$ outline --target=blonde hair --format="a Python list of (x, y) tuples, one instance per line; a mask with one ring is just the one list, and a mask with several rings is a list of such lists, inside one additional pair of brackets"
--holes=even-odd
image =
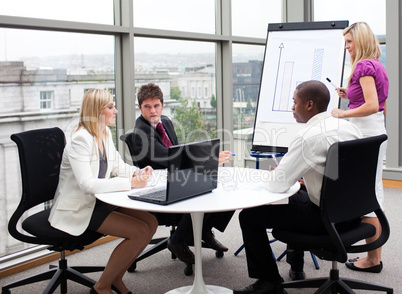
[(351, 61), (352, 69), (351, 74), (349, 77), (349, 83), (355, 69), (357, 63), (362, 60), (379, 60), (382, 53), (380, 45), (378, 40), (371, 29), (366, 22), (358, 22), (351, 25), (343, 30), (343, 36), (349, 33), (353, 36), (356, 52), (356, 56), (354, 57), (351, 56)]
[[(103, 110), (107, 105), (113, 99), (112, 95), (108, 91), (100, 89), (91, 89), (86, 91), (83, 97), (79, 118), (79, 123), (77, 129), (78, 130), (82, 128), (86, 129), (91, 135), (98, 139), (99, 139), (100, 135), (99, 124), (99, 119), (101, 114)], [(105, 128), (103, 135), (103, 137), (107, 137), (107, 131)]]

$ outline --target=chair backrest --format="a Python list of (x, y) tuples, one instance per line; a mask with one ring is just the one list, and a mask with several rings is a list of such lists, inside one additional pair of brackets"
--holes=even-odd
[(127, 133), (120, 136), (120, 140), (126, 143), (127, 146), (131, 156), (131, 159), (133, 163), (133, 165), (141, 167), (137, 161), (135, 159), (134, 151), (134, 147), (135, 141), (134, 143), (135, 137), (135, 133), (131, 132), (129, 133)]
[[(381, 143), (387, 139), (386, 135), (372, 137), (335, 143), (329, 148), (321, 191), (320, 208), (324, 224), (329, 232), (337, 234), (334, 228), (336, 223), (346, 222), (363, 216), (373, 211), (377, 214), (382, 226), (382, 234), (376, 241), (366, 245), (354, 245), (346, 248), (347, 252), (365, 252), (379, 247), (387, 241), (390, 232), (388, 223), (377, 201), (375, 189), (375, 183), (379, 150)], [(334, 235), (331, 237), (335, 244), (339, 238)], [(340, 243), (338, 247), (344, 247)]]
[(26, 242), (35, 243), (27, 236), (20, 233), (17, 228), (17, 223), (24, 212), (37, 205), (53, 199), (59, 180), (60, 166), (64, 149), (66, 143), (65, 136), (62, 130), (56, 127), (56, 128), (41, 129), (33, 130), (11, 135), (11, 138), (17, 145), (19, 155), (22, 184), (22, 197), (19, 205), (9, 221), (8, 228), (11, 235), (17, 239)]

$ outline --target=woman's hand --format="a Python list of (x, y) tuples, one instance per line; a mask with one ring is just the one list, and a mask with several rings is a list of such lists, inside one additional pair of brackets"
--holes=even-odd
[(148, 166), (146, 166), (146, 167), (138, 171), (138, 169), (133, 175), (131, 181), (131, 186), (132, 188), (137, 187), (144, 187), (152, 175), (153, 171), (152, 167)]
[(233, 152), (225, 150), (227, 151), (221, 151), (219, 154), (219, 165), (221, 165), (225, 163), (230, 162), (232, 159), (232, 153)]
[(337, 88), (336, 89), (337, 93), (339, 97), (347, 99), (345, 98), (347, 98), (346, 94), (347, 90), (347, 88), (339, 87)]

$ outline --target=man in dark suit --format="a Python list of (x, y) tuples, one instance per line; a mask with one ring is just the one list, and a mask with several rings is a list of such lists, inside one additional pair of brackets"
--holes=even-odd
[[(168, 149), (163, 143), (160, 135), (156, 129), (156, 124), (152, 125), (150, 121), (148, 121), (149, 117), (142, 115), (137, 118), (134, 130), (135, 134), (135, 143), (134, 148), (136, 156), (135, 157), (139, 166), (144, 166), (151, 165), (155, 169), (163, 169), (167, 168), (168, 156)], [(160, 120), (171, 143), (171, 145), (179, 145), (178, 140), (171, 120), (166, 115), (161, 115)], [(145, 106), (144, 108), (150, 106)]]
[[(179, 144), (173, 125), (170, 119), (162, 114), (164, 104), (163, 99), (163, 94), (160, 87), (151, 83), (146, 85), (141, 86), (137, 94), (138, 105), (142, 115), (137, 118), (134, 130), (134, 160), (139, 167), (151, 165), (154, 169), (163, 169), (167, 168), (168, 154), (168, 147)], [(190, 214), (184, 214), (175, 232), (168, 241), (168, 249), (174, 253), (182, 261), (187, 263), (194, 264), (194, 255), (188, 247), (186, 240), (192, 240), (192, 226)], [(202, 238), (208, 247), (221, 252), (229, 250), (215, 238), (211, 228), (214, 227), (223, 233), (234, 212), (230, 212), (214, 213), (209, 213), (204, 215)], [(231, 160), (231, 151), (222, 151), (219, 155), (219, 163), (222, 164)]]

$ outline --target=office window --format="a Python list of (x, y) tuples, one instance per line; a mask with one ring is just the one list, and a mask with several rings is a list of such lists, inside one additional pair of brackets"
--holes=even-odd
[(160, 29), (169, 30), (186, 31), (215, 34), (215, 0), (168, 0), (134, 0), (134, 26), (139, 27)]
[[(78, 112), (85, 89), (95, 88), (106, 89), (115, 89), (114, 60), (114, 36), (107, 36), (58, 32), (0, 28), (0, 98), (0, 115), (2, 119), (0, 123), (0, 135), (4, 138), (10, 138), (11, 134), (17, 130), (26, 130), (42, 128), (52, 126), (61, 128), (68, 138), (77, 125)], [(5, 183), (3, 192), (0, 196), (0, 202), (8, 205), (0, 205), (0, 215), (4, 216), (0, 228), (0, 256), (12, 253), (27, 248), (28, 245), (17, 241), (9, 235), (5, 221), (9, 219), (20, 201), (21, 195), (21, 176), (19, 170), (18, 155), (15, 144), (8, 139), (1, 143), (0, 166), (9, 166), (6, 173), (0, 174), (0, 182)], [(36, 114), (42, 110), (46, 110), (47, 115), (41, 116)]]
[(208, 96), (208, 87), (204, 87), (204, 97), (207, 98)]
[(268, 25), (270, 23), (282, 22), (282, 0), (273, 0), (269, 1), (265, 0), (255, 0), (251, 1), (237, 0), (232, 0), (232, 34), (236, 36), (256, 37), (261, 38), (266, 38)]
[[(216, 109), (211, 106), (209, 101), (212, 97), (207, 97), (208, 103), (200, 105), (197, 99), (202, 97), (202, 84), (207, 82), (211, 90), (209, 94), (215, 93), (215, 44), (210, 42), (199, 42), (163, 39), (152, 39), (135, 37), (134, 42), (134, 63), (136, 75), (135, 83), (136, 87), (152, 82), (159, 85), (164, 95), (165, 104), (163, 113), (171, 118), (175, 126), (176, 132), (180, 143), (191, 142), (202, 139), (206, 137), (213, 138), (217, 137), (216, 130)], [(181, 89), (180, 100), (171, 99), (170, 92), (171, 88), (176, 89)], [(137, 108), (135, 116), (139, 116), (140, 112)]]
[(72, 0), (66, 1), (44, 0), (14, 0), (12, 1), (1, 1), (0, 6), (1, 15), (50, 19), (59, 20), (74, 21), (94, 23), (105, 24), (114, 24), (113, 5), (113, 0)]
[(265, 46), (257, 46), (233, 44), (233, 51), (233, 118), (234, 130), (238, 130), (248, 128), (253, 128), (256, 108), (258, 98)]
[(54, 95), (54, 91), (41, 91), (40, 94), (40, 108), (41, 110), (46, 109), (52, 109), (52, 104)]
[(348, 20), (350, 24), (361, 21), (368, 23), (368, 24), (376, 35), (386, 35), (386, 25), (385, 16), (386, 0), (356, 0), (350, 1), (350, 0), (328, 1), (318, 0), (320, 1), (314, 1), (314, 10), (313, 15), (314, 21)]
[(114, 103), (116, 103), (116, 91), (114, 87), (112, 88), (107, 88), (107, 92), (108, 91), (112, 94)]

